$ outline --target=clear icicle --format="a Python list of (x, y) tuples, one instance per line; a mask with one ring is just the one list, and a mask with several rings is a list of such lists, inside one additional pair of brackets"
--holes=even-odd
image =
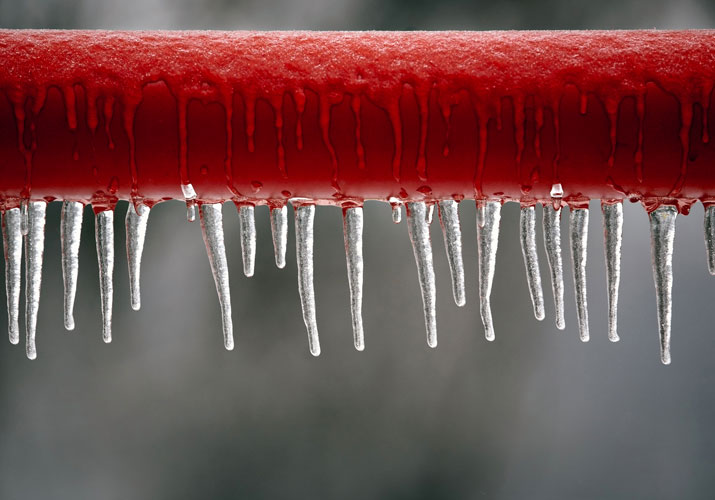
[(284, 205), (280, 207), (275, 207), (271, 209), (271, 226), (276, 266), (281, 269), (285, 267), (286, 261), (285, 259), (286, 255), (288, 229), (287, 212), (287, 207)]
[(363, 207), (352, 207), (344, 210), (343, 217), (344, 240), (346, 252), (348, 279), (350, 294), (353, 335), (355, 348), (359, 351), (363, 351), (365, 347), (362, 314), (363, 284)]
[(426, 221), (428, 225), (431, 225), (433, 220), (434, 208), (434, 204), (430, 203), (428, 205), (427, 203)]
[(545, 315), (544, 301), (538, 255), (536, 247), (536, 211), (534, 206), (525, 206), (521, 208), (520, 217), (520, 236), (523, 258), (526, 271), (527, 281), (534, 312), (536, 319), (540, 321), (544, 319)]
[(459, 206), (457, 202), (453, 200), (445, 200), (439, 202), (439, 218), (442, 229), (451, 275), (454, 301), (459, 307), (464, 306), (466, 302), (465, 293), (465, 281), (462, 250), (461, 231), (458, 208)]
[(113, 287), (114, 253), (114, 214), (113, 210), (106, 210), (96, 214), (95, 227), (95, 237), (99, 268), (99, 273), (101, 304), (103, 322), (102, 331), (103, 339), (105, 343), (110, 343), (112, 339), (112, 321)]
[(73, 309), (75, 301), (79, 266), (79, 252), (84, 205), (79, 202), (63, 201), (61, 216), (61, 225), (60, 229), (61, 241), (61, 254), (64, 290), (64, 325), (67, 330), (74, 330), (75, 326), (73, 315)]
[(28, 234), (29, 226), (29, 203), (30, 203), (28, 199), (22, 199), (20, 208), (21, 216), (21, 223), (20, 227), (22, 236), (26, 236)]
[(19, 208), (13, 208), (6, 211), (2, 222), (2, 229), (5, 254), (5, 271), (8, 318), (8, 329), (9, 341), (13, 344), (19, 343), (19, 303), (21, 288), (21, 264), (23, 239), (21, 229), (21, 212)]
[(194, 222), (196, 217), (196, 201), (197, 195), (193, 186), (190, 182), (186, 184), (182, 184), (181, 187), (182, 193), (186, 201), (187, 213), (187, 222)]
[(658, 208), (650, 213), (651, 246), (653, 273), (657, 299), (657, 313), (660, 338), (661, 360), (663, 364), (670, 364), (671, 360), (670, 348), (672, 305), (672, 287), (673, 275), (672, 262), (677, 210), (674, 206), (666, 205)]
[(299, 292), (304, 320), (307, 329), (310, 353), (314, 356), (320, 355), (320, 345), (317, 324), (313, 277), (314, 273), (313, 262), (314, 226), (315, 205), (302, 205), (295, 210), (296, 244)]
[(44, 246), (46, 210), (47, 202), (41, 201), (39, 202), (29, 202), (27, 211), (28, 215), (27, 224), (28, 231), (25, 240), (26, 276), (25, 280), (26, 290), (26, 354), (29, 359), (35, 359), (37, 355), (35, 339), (40, 296)]
[(488, 341), (493, 341), (495, 337), (490, 301), (490, 297), (494, 275), (500, 225), (501, 205), (500, 201), (483, 202), (477, 225), (479, 276), (480, 312), (485, 331), (485, 336)]
[(436, 307), (436, 291), (432, 252), (429, 227), (426, 221), (427, 208), (425, 202), (409, 202), (407, 208), (408, 230), (417, 266), (422, 297), (428, 345), (433, 348), (437, 346)]
[(132, 309), (136, 311), (140, 309), (141, 305), (140, 282), (140, 274), (141, 262), (150, 210), (146, 205), (139, 205), (139, 213), (137, 213), (134, 204), (130, 201), (125, 219), (126, 241), (126, 247), (129, 277), (130, 299)]
[(610, 341), (615, 342), (619, 341), (619, 337), (617, 331), (617, 316), (618, 298), (620, 277), (622, 233), (623, 223), (623, 210), (622, 203), (610, 203), (602, 205), (603, 222), (604, 232), (604, 246), (606, 262), (608, 300), (608, 308), (609, 324), (608, 337)]
[(224, 345), (227, 350), (234, 350), (234, 344), (229, 277), (224, 238), (222, 218), (222, 204), (200, 204), (200, 217), (203, 237), (220, 304), (221, 310), (223, 329)]
[(239, 209), (239, 216), (240, 232), (242, 255), (244, 274), (248, 277), (253, 277), (255, 266), (256, 244), (255, 209), (253, 205), (242, 205)]
[(402, 218), (402, 211), (401, 206), (403, 206), (399, 203), (393, 203), (392, 206), (392, 217), (393, 223), (398, 224), (401, 222)]
[(715, 205), (709, 206), (705, 209), (704, 225), (705, 241), (707, 252), (708, 268), (710, 275), (715, 275)]
[(563, 266), (561, 250), (560, 220), (561, 216), (561, 209), (555, 209), (550, 205), (543, 206), (543, 220), (544, 242), (547, 259), (551, 273), (551, 278), (555, 307), (556, 327), (561, 330), (565, 329), (564, 310), (564, 295)]
[(589, 209), (576, 208), (571, 211), (569, 225), (571, 254), (573, 266), (573, 274), (577, 311), (577, 318), (580, 337), (581, 341), (586, 342), (590, 340), (587, 300), (587, 291), (586, 274)]

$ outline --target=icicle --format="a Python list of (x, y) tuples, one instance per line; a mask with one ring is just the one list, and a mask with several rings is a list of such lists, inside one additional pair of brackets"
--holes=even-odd
[(650, 213), (651, 245), (653, 273), (657, 299), (657, 313), (660, 337), (661, 359), (663, 364), (670, 364), (671, 360), (670, 347), (672, 304), (672, 287), (673, 275), (672, 262), (677, 210), (674, 206), (664, 205)]
[(313, 259), (314, 225), (315, 205), (310, 205), (299, 206), (295, 211), (296, 243), (299, 291), (304, 321), (307, 329), (310, 353), (314, 356), (320, 355), (320, 345), (317, 327), (313, 277)]
[(554, 297), (556, 322), (556, 327), (561, 330), (565, 329), (564, 312), (564, 298), (563, 265), (561, 251), (561, 246), (560, 223), (561, 213), (560, 209), (555, 209), (550, 205), (544, 205), (543, 218), (544, 242), (547, 259), (550, 268), (551, 274), (552, 289)]
[(224, 341), (224, 345), (227, 350), (234, 350), (234, 344), (228, 267), (224, 242), (224, 236), (222, 218), (222, 203), (200, 205), (200, 218), (203, 237), (221, 308)]
[(113, 210), (106, 210), (96, 214), (95, 227), (95, 237), (99, 268), (100, 291), (103, 322), (102, 334), (105, 343), (110, 343), (112, 339), (112, 334), (111, 330), (112, 324), (113, 284), (114, 254), (114, 214)]
[(181, 184), (181, 188), (183, 196), (186, 201), (187, 213), (187, 222), (194, 222), (196, 217), (196, 201), (197, 195), (193, 186), (190, 182), (186, 184)]
[(488, 341), (493, 341), (495, 337), (490, 302), (490, 297), (494, 274), (500, 225), (501, 207), (501, 201), (488, 201), (483, 203), (483, 211), (477, 225), (479, 275), (480, 309), (481, 316), (485, 332), (485, 336)]
[(398, 224), (402, 221), (402, 203), (399, 199), (391, 196), (388, 200), (391, 206), (392, 210), (392, 217), (393, 223)]
[(239, 209), (239, 216), (240, 232), (242, 255), (244, 274), (248, 277), (252, 277), (254, 273), (256, 249), (256, 232), (255, 223), (254, 206), (250, 205), (242, 205)]
[(26, 291), (26, 354), (29, 359), (35, 359), (37, 355), (35, 339), (40, 296), (45, 233), (46, 201), (30, 202), (27, 211), (28, 215), (27, 224), (28, 231), (25, 241), (26, 275), (25, 279)]
[(285, 261), (287, 242), (288, 225), (287, 218), (287, 207), (284, 205), (280, 207), (271, 208), (271, 223), (272, 235), (275, 257), (276, 266), (281, 269), (285, 267)]
[(125, 219), (126, 241), (126, 247), (129, 277), (130, 299), (132, 309), (136, 311), (140, 309), (141, 305), (140, 282), (140, 272), (141, 262), (147, 227), (150, 210), (146, 205), (139, 205), (139, 213), (137, 213), (134, 204), (130, 201)]
[(62, 266), (64, 289), (64, 325), (67, 330), (74, 330), (75, 326), (73, 311), (76, 293), (79, 262), (79, 252), (84, 204), (79, 202), (63, 201), (60, 226)]
[(708, 270), (711, 275), (715, 275), (715, 205), (709, 206), (705, 209), (704, 228), (706, 249), (707, 249)]
[(29, 226), (29, 203), (30, 203), (28, 199), (22, 199), (20, 208), (21, 214), (21, 232), (22, 236), (26, 236), (28, 234)]
[(350, 291), (352, 325), (355, 348), (359, 351), (364, 351), (364, 337), (362, 315), (363, 279), (363, 207), (352, 207), (344, 209), (343, 214), (344, 243), (345, 243), (349, 287)]
[(13, 208), (6, 211), (4, 217), (2, 224), (2, 229), (5, 254), (5, 268), (6, 290), (8, 317), (8, 327), (9, 341), (13, 344), (19, 343), (19, 304), (21, 285), (21, 263), (22, 253), (21, 212), (19, 208)]
[(571, 254), (573, 266), (573, 272), (574, 284), (577, 308), (577, 317), (580, 337), (582, 342), (588, 342), (590, 338), (588, 317), (586, 275), (588, 229), (589, 213), (588, 209), (577, 208), (571, 211), (569, 223)]
[(427, 224), (430, 225), (432, 224), (434, 211), (434, 204), (430, 203), (428, 205), (427, 203), (426, 220)]
[(423, 307), (426, 326), (428, 345), (433, 348), (437, 346), (436, 310), (436, 291), (430, 235), (426, 219), (427, 208), (425, 202), (408, 202), (407, 207), (408, 230), (418, 270), (418, 276), (422, 293)]
[(602, 207), (604, 234), (604, 242), (606, 261), (608, 296), (608, 306), (609, 326), (608, 337), (610, 341), (615, 342), (619, 341), (619, 337), (617, 333), (617, 315), (619, 284), (620, 280), (621, 251), (623, 220), (623, 212), (622, 203), (615, 203), (603, 204)]
[(458, 203), (453, 200), (445, 200), (439, 202), (439, 217), (444, 239), (452, 280), (453, 296), (456, 304), (461, 307), (465, 305), (466, 301), (465, 294), (465, 282), (462, 252), (461, 230), (459, 218)]
[(538, 256), (536, 245), (536, 235), (535, 231), (536, 219), (536, 212), (534, 206), (525, 206), (521, 208), (520, 217), (520, 232), (521, 246), (529, 290), (536, 319), (540, 321), (544, 319), (545, 315), (544, 302)]

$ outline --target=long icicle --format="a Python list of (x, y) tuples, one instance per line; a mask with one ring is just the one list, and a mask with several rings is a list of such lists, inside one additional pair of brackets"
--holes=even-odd
[(302, 205), (295, 210), (296, 242), (299, 292), (304, 322), (307, 329), (310, 353), (315, 357), (321, 354), (317, 323), (313, 277), (314, 273), (313, 264), (314, 226), (315, 205)]
[(129, 278), (130, 300), (132, 309), (136, 311), (140, 309), (141, 305), (140, 280), (141, 261), (145, 240), (148, 220), (150, 213), (150, 208), (144, 204), (139, 205), (139, 213), (137, 213), (134, 204), (130, 201), (125, 218), (126, 246)]
[(708, 268), (710, 274), (715, 276), (715, 205), (706, 206), (704, 220), (704, 231), (707, 254)]
[(28, 204), (27, 215), (27, 234), (25, 238), (26, 278), (25, 277), (26, 293), (26, 356), (31, 360), (36, 359), (37, 355), (35, 339), (40, 296), (44, 246), (46, 210), (47, 203), (43, 201), (35, 201)]
[(543, 216), (543, 220), (544, 242), (548, 264), (550, 268), (551, 274), (552, 289), (554, 298), (556, 327), (561, 330), (565, 329), (564, 310), (564, 297), (563, 264), (561, 250), (561, 242), (560, 227), (561, 209), (556, 210), (550, 204), (544, 205)]
[(494, 341), (495, 335), (490, 302), (490, 298), (494, 275), (500, 225), (501, 201), (485, 201), (478, 213), (477, 229), (478, 247), (480, 312), (485, 332), (485, 336), (488, 341)]
[(351, 207), (343, 209), (343, 223), (348, 279), (350, 294), (352, 325), (355, 348), (359, 351), (363, 351), (365, 347), (362, 314), (363, 288), (363, 270), (364, 266), (363, 255), (363, 207)]
[(439, 218), (442, 229), (452, 281), (453, 295), (456, 304), (461, 307), (465, 305), (466, 301), (464, 267), (463, 262), (461, 229), (459, 220), (458, 203), (453, 200), (445, 200), (439, 202)]
[(544, 319), (545, 313), (543, 291), (536, 244), (536, 212), (534, 206), (523, 206), (520, 212), (520, 236), (521, 246), (529, 290), (535, 317), (540, 321)]
[(286, 261), (287, 235), (288, 231), (287, 208), (284, 204), (283, 206), (271, 208), (270, 214), (272, 235), (275, 257), (276, 266), (281, 269), (285, 267)]
[(427, 207), (424, 202), (408, 202), (407, 207), (408, 232), (412, 245), (418, 271), (418, 276), (422, 295), (424, 315), (426, 327), (428, 345), (433, 348), (437, 346), (436, 307), (436, 289), (429, 227), (426, 221)]
[(242, 205), (239, 209), (239, 221), (242, 256), (244, 275), (251, 278), (254, 274), (255, 264), (256, 244), (255, 210), (253, 205)]
[(61, 254), (64, 290), (64, 325), (67, 330), (74, 330), (75, 326), (73, 311), (75, 301), (79, 266), (79, 252), (84, 205), (79, 202), (63, 201), (62, 207), (60, 232), (61, 238)]
[(19, 304), (21, 289), (21, 265), (23, 238), (21, 230), (21, 212), (19, 208), (13, 208), (5, 211), (2, 223), (2, 228), (4, 247), (6, 290), (8, 317), (8, 332), (10, 344), (19, 344)]
[(651, 247), (653, 272), (657, 301), (657, 312), (660, 340), (661, 360), (663, 364), (670, 364), (671, 360), (670, 346), (671, 332), (672, 300), (672, 289), (673, 275), (672, 262), (676, 219), (678, 212), (676, 206), (664, 205), (650, 213)]
[(228, 267), (225, 248), (222, 218), (222, 204), (200, 204), (200, 218), (203, 237), (220, 304), (223, 329), (224, 345), (227, 350), (234, 350), (234, 343), (230, 289)]
[(569, 223), (570, 242), (575, 293), (577, 309), (577, 318), (580, 337), (582, 342), (588, 342), (590, 338), (589, 327), (587, 299), (587, 287), (586, 276), (589, 209), (577, 208), (571, 211)]
[(608, 337), (611, 342), (616, 342), (620, 340), (617, 331), (617, 316), (618, 300), (621, 266), (621, 255), (623, 220), (623, 208), (622, 203), (606, 203), (602, 204), (603, 223), (604, 231), (604, 249), (606, 264), (608, 299), (608, 312), (609, 324)]
[(103, 317), (102, 333), (104, 342), (109, 344), (112, 340), (112, 320), (114, 253), (114, 214), (113, 210), (106, 210), (96, 214), (95, 227), (95, 236), (96, 246), (99, 268), (99, 273), (102, 319)]

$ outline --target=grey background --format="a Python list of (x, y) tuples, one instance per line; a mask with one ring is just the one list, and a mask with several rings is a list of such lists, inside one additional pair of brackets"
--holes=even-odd
[[(37, 362), (26, 361), (23, 347), (0, 342), (0, 498), (377, 498), (712, 498), (715, 485), (712, 423), (715, 419), (715, 337), (712, 331), (715, 283), (706, 271), (701, 205), (678, 221), (674, 267), (673, 365), (660, 365), (647, 217), (639, 205), (627, 205), (618, 344), (608, 343), (601, 223), (597, 202), (592, 207), (588, 284), (592, 342), (583, 345), (577, 337), (572, 282), (567, 280), (567, 330), (556, 331), (549, 289), (546, 321), (533, 320), (518, 242), (518, 206), (505, 205), (492, 301), (497, 332), (495, 343), (485, 342), (478, 312), (474, 206), (461, 204), (469, 304), (461, 309), (453, 305), (439, 224), (432, 225), (438, 292), (439, 348), (426, 347), (416, 272), (405, 225), (393, 226), (386, 204), (366, 204), (364, 312), (367, 350), (360, 354), (352, 348), (340, 210), (320, 207), (316, 217), (316, 292), (323, 356), (310, 357), (297, 295), (292, 225), (286, 270), (274, 268), (267, 208), (258, 208), (258, 254), (255, 278), (242, 276), (237, 216), (232, 206), (224, 207), (237, 343), (234, 353), (223, 350), (218, 306), (198, 224), (187, 224), (181, 203), (161, 204), (152, 212), (144, 257), (142, 311), (129, 308), (123, 230), (124, 202), (117, 211), (114, 342), (102, 344), (92, 217), (85, 212), (75, 333), (63, 331), (59, 239), (59, 203), (49, 208)], [(498, 2), (377, 0), (128, 1), (0, 0), (0, 24), (4, 27), (413, 29), (711, 27), (715, 8), (704, 0), (575, 2), (566, 0)], [(549, 284), (539, 236), (544, 285)]]

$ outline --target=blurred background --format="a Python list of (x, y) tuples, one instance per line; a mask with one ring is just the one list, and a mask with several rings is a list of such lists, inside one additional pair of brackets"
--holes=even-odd
[[(478, 311), (475, 211), (471, 202), (461, 206), (468, 300), (466, 308), (454, 307), (439, 223), (432, 226), (438, 293), (439, 348), (431, 350), (426, 345), (417, 275), (405, 224), (393, 225), (387, 204), (368, 202), (365, 212), (365, 353), (353, 349), (340, 209), (319, 208), (316, 217), (316, 297), (323, 355), (310, 357), (298, 299), (292, 225), (286, 270), (275, 269), (267, 208), (257, 208), (258, 250), (255, 278), (242, 275), (237, 215), (232, 205), (224, 207), (237, 347), (232, 353), (223, 349), (218, 305), (198, 223), (187, 224), (183, 204), (171, 201), (152, 210), (144, 256), (141, 312), (129, 309), (123, 224), (126, 202), (117, 209), (114, 338), (110, 346), (102, 343), (93, 217), (85, 211), (75, 332), (63, 330), (58, 203), (49, 205), (37, 361), (29, 363), (21, 346), (0, 342), (0, 499), (57, 498), (437, 498), (712, 498), (715, 487), (715, 396), (714, 279), (707, 274), (700, 205), (678, 220), (674, 264), (673, 365), (660, 365), (647, 216), (639, 205), (626, 205), (618, 344), (607, 341), (606, 295), (601, 220), (598, 202), (591, 205), (588, 282), (591, 341), (583, 345), (577, 334), (570, 261), (565, 251), (567, 329), (556, 331), (541, 236), (539, 246), (548, 316), (543, 323), (533, 319), (518, 239), (518, 205), (505, 205), (492, 301), (497, 337), (494, 343), (485, 342)], [(715, 3), (697, 0), (508, 1), (426, 0), (124, 0), (0, 0), (0, 25), (5, 28), (444, 29), (712, 28)], [(0, 326), (7, 322), (5, 307), (0, 308)]]

